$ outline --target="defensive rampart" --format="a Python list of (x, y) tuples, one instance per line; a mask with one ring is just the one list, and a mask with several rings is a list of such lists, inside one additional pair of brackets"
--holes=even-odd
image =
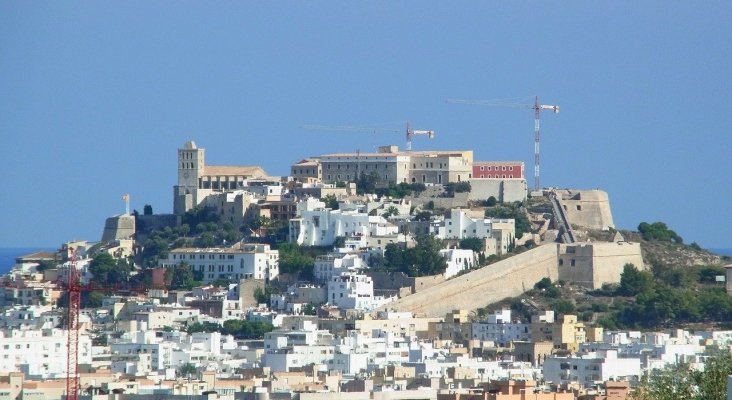
[(533, 249), (439, 284), (388, 304), (385, 308), (401, 311), (410, 311), (422, 316), (442, 316), (455, 309), (463, 309), (472, 310), (500, 300), (510, 296), (516, 296), (533, 287), (535, 283), (544, 277), (549, 277), (553, 281), (558, 279), (557, 261), (557, 248), (555, 244), (548, 244)]

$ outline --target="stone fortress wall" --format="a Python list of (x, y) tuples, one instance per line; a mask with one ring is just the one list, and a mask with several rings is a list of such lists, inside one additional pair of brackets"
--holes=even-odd
[(593, 190), (555, 189), (553, 191), (556, 195), (570, 224), (584, 227), (592, 229), (603, 229), (614, 228), (614, 224), (611, 211), (609, 199), (607, 192), (595, 189)]
[(579, 284), (590, 289), (598, 289), (605, 283), (618, 283), (625, 263), (632, 263), (639, 268), (644, 268), (639, 243), (619, 242), (610, 242), (563, 244), (546, 244), (482, 268), (435, 285), (386, 305), (384, 309), (393, 309), (397, 311), (407, 311), (426, 316), (441, 316), (455, 309), (473, 310), (501, 300), (507, 297), (517, 296), (532, 288), (536, 282), (547, 276), (553, 281), (561, 279)]

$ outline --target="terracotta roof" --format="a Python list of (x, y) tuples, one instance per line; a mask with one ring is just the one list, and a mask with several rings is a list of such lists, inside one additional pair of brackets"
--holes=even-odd
[(524, 164), (524, 162), (522, 161), (474, 161), (473, 164), (476, 165), (497, 165), (520, 164)]
[(368, 157), (377, 156), (384, 157), (407, 156), (449, 156), (447, 155), (455, 156), (459, 156), (469, 152), (472, 153), (472, 150), (436, 150), (434, 151), (402, 151), (378, 153), (368, 153), (364, 152), (358, 153), (341, 153), (325, 154), (319, 157), (354, 157), (358, 156), (363, 157)]
[(52, 252), (40, 251), (41, 252), (36, 252), (24, 255), (20, 257), (15, 258), (32, 260), (45, 259), (54, 259), (56, 254)]
[(212, 166), (206, 165), (204, 168), (204, 176), (239, 176), (262, 177), (269, 176), (260, 166)]

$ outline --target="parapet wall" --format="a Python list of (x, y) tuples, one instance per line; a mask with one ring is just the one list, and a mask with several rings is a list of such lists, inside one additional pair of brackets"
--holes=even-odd
[(640, 269), (644, 269), (640, 243), (622, 242), (602, 242), (567, 244), (558, 244), (559, 274), (559, 279), (574, 282), (592, 289), (599, 289), (603, 283), (618, 283), (625, 264), (631, 263)]
[(134, 236), (135, 232), (135, 219), (133, 215), (127, 214), (123, 214), (112, 217), (106, 219), (101, 241), (104, 242), (110, 242), (122, 239), (128, 239)]
[(549, 277), (553, 281), (558, 278), (557, 265), (557, 249), (555, 245), (544, 245), (436, 285), (430, 288), (388, 304), (384, 308), (399, 311), (409, 311), (421, 315), (435, 317), (442, 316), (455, 309), (474, 310), (507, 297), (519, 295), (525, 291), (532, 288), (535, 283), (544, 277)]
[(567, 189), (565, 190), (556, 190), (555, 192), (559, 201), (570, 224), (593, 229), (601, 229), (614, 228), (614, 224), (612, 216), (608, 194), (600, 190), (581, 190)]
[(499, 202), (513, 202), (518, 201), (522, 202), (526, 200), (528, 191), (527, 183), (525, 179), (500, 179), (474, 178), (469, 180), (471, 187), (471, 191), (469, 195), (469, 200), (485, 200), (492, 196), (496, 198)]

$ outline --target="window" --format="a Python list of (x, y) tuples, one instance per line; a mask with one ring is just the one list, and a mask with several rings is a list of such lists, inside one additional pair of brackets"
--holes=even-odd
[(481, 166), (480, 169), (480, 171), (484, 171), (484, 166)]

